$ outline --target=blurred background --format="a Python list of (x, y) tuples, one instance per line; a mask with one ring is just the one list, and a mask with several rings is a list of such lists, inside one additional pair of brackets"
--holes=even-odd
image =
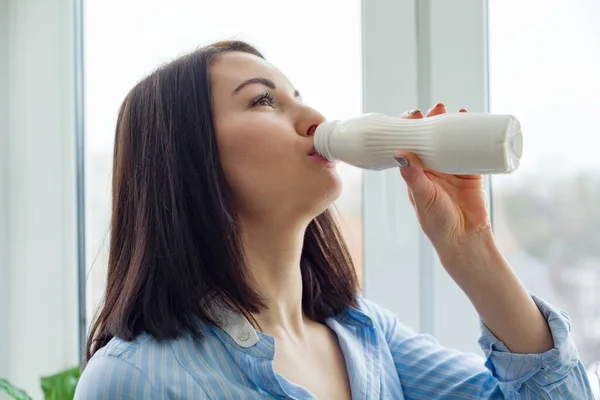
[[(373, 111), (397, 114), (416, 107), (425, 109), (443, 101), (449, 109), (512, 114), (521, 120), (525, 139), (523, 161), (517, 173), (487, 178), (495, 234), (507, 259), (530, 291), (569, 312), (580, 356), (594, 377), (600, 357), (600, 143), (600, 95), (600, 3), (595, 0), (531, 0), (455, 0), (379, 0), (277, 1), (125, 0), (0, 0), (0, 375), (41, 399), (40, 378), (79, 364), (85, 334), (102, 298), (106, 274), (112, 152), (117, 109), (130, 87), (161, 64), (214, 40), (235, 38), (252, 42), (301, 90), (305, 101), (333, 120)], [(366, 295), (396, 312), (404, 322), (418, 330), (435, 334), (444, 345), (477, 352), (478, 319), (467, 300), (446, 276), (419, 229), (396, 171), (373, 173), (340, 164), (345, 190), (336, 205)]]

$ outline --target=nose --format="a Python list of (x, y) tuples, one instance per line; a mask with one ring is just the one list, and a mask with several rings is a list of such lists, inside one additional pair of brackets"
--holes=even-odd
[(296, 119), (295, 128), (297, 133), (302, 136), (313, 136), (316, 129), (318, 125), (326, 121), (326, 118), (320, 113), (314, 109), (307, 106), (303, 106)]

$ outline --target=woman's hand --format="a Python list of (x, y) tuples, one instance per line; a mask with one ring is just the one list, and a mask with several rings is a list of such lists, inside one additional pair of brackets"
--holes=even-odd
[[(491, 225), (487, 210), (482, 175), (452, 175), (424, 169), (418, 158), (412, 153), (398, 152), (395, 157), (401, 167), (401, 173), (407, 185), (410, 199), (415, 209), (422, 228), (431, 241), (445, 269), (466, 294), (484, 322), (490, 329), (512, 352), (526, 354), (538, 354), (551, 349), (554, 345), (548, 324), (529, 294), (512, 270), (498, 249), (491, 233)], [(427, 117), (447, 112), (443, 104), (438, 104), (426, 113)], [(403, 118), (423, 118), (423, 114), (418, 110), (403, 114)]]
[[(491, 226), (486, 205), (486, 197), (484, 192), (482, 175), (451, 175), (431, 170), (425, 169), (418, 158), (413, 154), (405, 152), (397, 152), (396, 157), (403, 177), (408, 187), (408, 194), (417, 214), (418, 219), (422, 228), (431, 241), (441, 257), (443, 252), (452, 252), (457, 250), (457, 246), (466, 239), (474, 235), (491, 233)], [(446, 112), (445, 106), (439, 103), (427, 112), (426, 117), (442, 114)], [(417, 110), (403, 114), (401, 117), (409, 119), (423, 118), (422, 111)], [(462, 108), (459, 112), (467, 112)]]

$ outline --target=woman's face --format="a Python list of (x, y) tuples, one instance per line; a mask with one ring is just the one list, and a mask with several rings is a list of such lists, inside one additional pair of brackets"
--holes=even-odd
[(221, 163), (238, 211), (243, 216), (253, 218), (271, 215), (277, 218), (300, 218), (311, 219), (326, 209), (340, 194), (341, 182), (333, 164), (314, 154), (313, 137), (315, 127), (326, 119), (313, 109), (303, 104), (299, 94), (283, 74), (265, 60), (250, 54), (238, 52), (220, 54), (211, 66), (211, 78), (214, 120)]

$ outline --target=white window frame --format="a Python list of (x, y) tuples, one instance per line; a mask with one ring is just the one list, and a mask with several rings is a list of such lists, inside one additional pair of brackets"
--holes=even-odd
[(73, 0), (0, 0), (0, 375), (26, 390), (35, 398), (42, 398), (39, 378), (78, 365), (79, 359), (78, 322), (75, 137), (75, 110), (73, 32)]
[[(444, 102), (450, 111), (464, 107), (473, 112), (484, 112), (488, 111), (487, 1), (481, 0), (389, 0), (371, 1), (363, 0), (363, 37), (364, 111), (397, 115), (412, 108), (419, 108), (424, 111), (438, 102)], [(432, 247), (419, 227), (406, 193), (406, 189), (397, 169), (384, 172), (364, 172), (363, 203), (365, 272), (364, 295), (393, 311), (402, 322), (418, 331), (435, 335), (443, 345), (461, 350), (481, 353), (477, 341), (479, 334), (479, 318), (468, 299), (442, 268)], [(489, 193), (491, 189), (488, 178), (486, 184)]]
[(7, 376), (9, 363), (8, 353), (3, 347), (9, 343), (9, 335), (5, 325), (9, 315), (8, 299), (9, 301), (8, 241), (9, 236), (8, 213), (9, 196), (7, 191), (9, 179), (8, 147), (9, 143), (8, 134), (9, 127), (8, 120), (8, 106), (9, 102), (8, 89), (8, 56), (9, 52), (8, 33), (8, 0), (0, 0), (0, 376)]

